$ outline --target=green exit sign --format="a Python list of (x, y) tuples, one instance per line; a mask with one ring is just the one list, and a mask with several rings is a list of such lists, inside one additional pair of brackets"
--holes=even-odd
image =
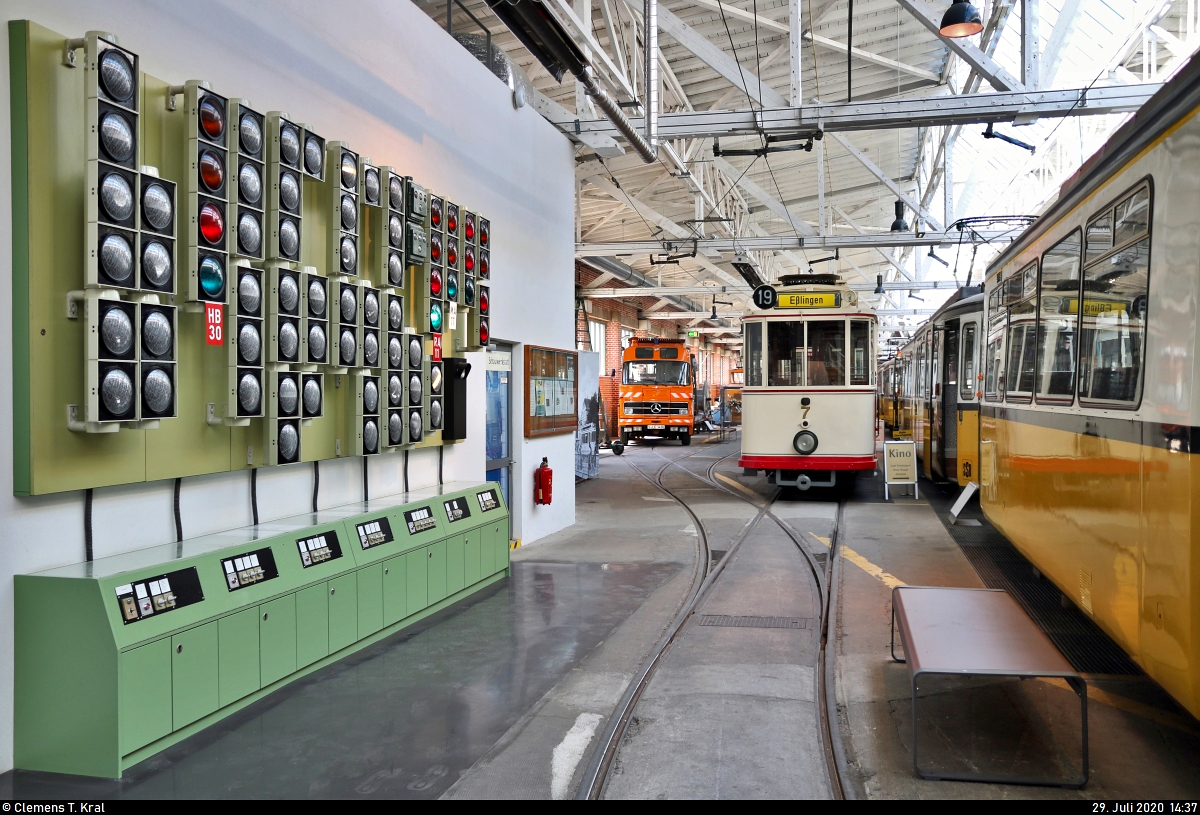
[(699, 332), (697, 331), (688, 331), (687, 336), (690, 338), (694, 338), (699, 336)]

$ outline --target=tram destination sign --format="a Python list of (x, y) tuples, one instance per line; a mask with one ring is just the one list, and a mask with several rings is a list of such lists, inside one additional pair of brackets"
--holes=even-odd
[(784, 309), (803, 308), (811, 309), (830, 308), (837, 308), (841, 306), (841, 292), (795, 292), (778, 294), (776, 308)]

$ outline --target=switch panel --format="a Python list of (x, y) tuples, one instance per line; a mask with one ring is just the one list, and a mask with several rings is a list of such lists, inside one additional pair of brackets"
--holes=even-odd
[(315, 564), (343, 557), (336, 531), (330, 530), (314, 536), (296, 540), (303, 567), (307, 568)]
[(127, 624), (203, 601), (204, 597), (196, 567), (185, 569), (115, 587), (118, 605), (123, 623)]
[(448, 501), (444, 502), (444, 506), (449, 522), (453, 523), (470, 517), (471, 515), (469, 504), (465, 496), (461, 496)]
[(421, 508), (410, 510), (403, 513), (407, 524), (410, 535), (415, 535), (436, 528), (436, 521), (433, 515), (430, 507), (421, 507)]
[(385, 516), (371, 521), (356, 524), (356, 529), (362, 548), (365, 550), (378, 545), (394, 541), (389, 521)]
[(487, 512), (499, 508), (500, 505), (498, 499), (497, 494), (495, 489), (491, 489), (483, 492), (477, 493), (477, 498), (480, 506), (481, 512)]
[(220, 560), (228, 590), (232, 591), (278, 577), (278, 572), (274, 559), (272, 550), (268, 547), (252, 552)]

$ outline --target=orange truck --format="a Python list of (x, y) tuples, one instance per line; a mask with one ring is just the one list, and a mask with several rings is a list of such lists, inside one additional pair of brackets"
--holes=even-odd
[(619, 456), (630, 440), (648, 438), (678, 439), (684, 447), (690, 444), (694, 421), (693, 375), (691, 359), (682, 341), (658, 338), (633, 338), (624, 352), (618, 410), (619, 440), (613, 441), (612, 450)]

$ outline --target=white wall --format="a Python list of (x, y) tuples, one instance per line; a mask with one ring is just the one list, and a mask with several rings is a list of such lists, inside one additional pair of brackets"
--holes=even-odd
[[(206, 78), (218, 94), (247, 97), (261, 111), (282, 109), (330, 139), (343, 139), (378, 163), (392, 165), (461, 204), (484, 213), (493, 221), (493, 335), (507, 340), (573, 348), (573, 158), (569, 143), (529, 107), (514, 111), (508, 89), (416, 7), (405, 0), (368, 0), (229, 3), (211, 0), (170, 3), (74, 0), (6, 0), (4, 20), (27, 18), (71, 38), (97, 28), (119, 35), (122, 45), (139, 54), (146, 72), (173, 82)], [(82, 494), (12, 498), (12, 403), (0, 399), (0, 581), (0, 771), (12, 766), (13, 575), (83, 560)], [(174, 540), (170, 482), (96, 490), (94, 502), (95, 554), (99, 557)], [(543, 454), (569, 474), (571, 437), (522, 444), (520, 424), (513, 429), (516, 534), (530, 541), (574, 522), (574, 483), (561, 477), (554, 507), (534, 510), (527, 486)], [(251, 523), (248, 472), (184, 479), (181, 504), (185, 537)], [(261, 520), (308, 511), (313, 467), (305, 465), (260, 470), (258, 488)], [(443, 478), (483, 480), (483, 354), (473, 354), (469, 390), (472, 410), (467, 441), (446, 450)], [(321, 463), (321, 507), (359, 500), (362, 493), (360, 458)], [(0, 42), (0, 201), (11, 201), (8, 32)], [(399, 455), (372, 459), (369, 477), (373, 495), (402, 489)], [(410, 485), (415, 488), (437, 483), (437, 451), (418, 451), (410, 457)], [(0, 292), (11, 290), (11, 221), (0, 216)], [(0, 390), (11, 390), (12, 359), (0, 353)], [(11, 309), (7, 297), (0, 298), (0, 334), (11, 334)]]

